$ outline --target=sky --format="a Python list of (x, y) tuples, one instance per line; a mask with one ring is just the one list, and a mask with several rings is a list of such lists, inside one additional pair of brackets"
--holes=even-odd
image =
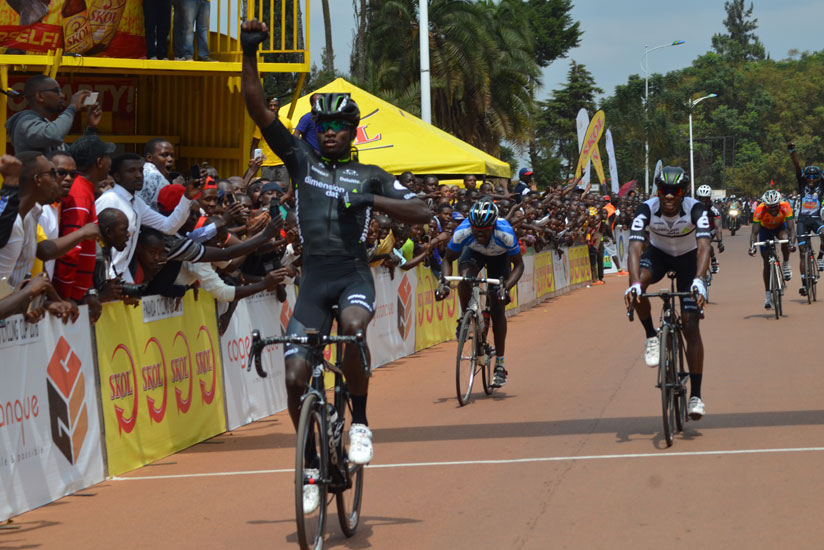
[[(612, 95), (616, 86), (625, 83), (631, 74), (643, 75), (641, 64), (645, 43), (651, 48), (678, 40), (684, 40), (686, 44), (657, 50), (648, 55), (650, 73), (664, 73), (689, 66), (694, 59), (710, 50), (712, 34), (724, 32), (723, 21), (726, 17), (723, 0), (692, 0), (688, 2), (668, 0), (573, 0), (572, 18), (581, 23), (582, 34), (580, 46), (570, 51), (567, 58), (557, 60), (543, 72), (543, 88), (538, 93), (539, 100), (549, 97), (552, 91), (564, 86), (571, 59), (586, 66), (606, 96)], [(785, 59), (790, 49), (815, 51), (824, 48), (820, 24), (824, 14), (824, 4), (819, 0), (754, 0), (753, 16), (758, 20), (756, 33), (772, 59)], [(347, 74), (355, 24), (352, 0), (330, 0), (336, 70)], [(323, 20), (320, 0), (312, 0), (311, 6), (310, 52), (312, 63), (319, 65), (324, 44)]]

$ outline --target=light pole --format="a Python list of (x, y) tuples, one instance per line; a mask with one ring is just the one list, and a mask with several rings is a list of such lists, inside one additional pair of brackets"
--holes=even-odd
[(695, 100), (690, 100), (686, 103), (689, 108), (689, 141), (690, 163), (690, 175), (692, 196), (695, 197), (695, 175), (694, 171), (693, 148), (692, 116), (692, 110), (697, 104), (706, 99), (717, 97), (717, 94), (711, 92), (711, 94), (701, 97)]
[(645, 120), (645, 193), (649, 193), (649, 152), (647, 124), (648, 86), (648, 76), (649, 72), (648, 61), (648, 53), (666, 47), (681, 45), (686, 42), (682, 40), (677, 40), (670, 43), (660, 45), (650, 49), (645, 43), (644, 48), (644, 53), (641, 60), (641, 67), (645, 74), (645, 94), (644, 98)]

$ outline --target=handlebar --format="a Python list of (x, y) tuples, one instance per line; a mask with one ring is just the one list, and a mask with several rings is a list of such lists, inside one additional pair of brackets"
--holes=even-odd
[(284, 344), (306, 345), (315, 348), (322, 348), (328, 344), (342, 343), (349, 344), (357, 344), (361, 355), (362, 364), (367, 375), (371, 374), (364, 347), (365, 336), (362, 330), (353, 335), (322, 335), (319, 331), (308, 329), (305, 336), (290, 335), (261, 338), (260, 331), (256, 329), (252, 331), (252, 340), (249, 352), (249, 358), (247, 366), (247, 372), (251, 370), (253, 362), (257, 373), (261, 378), (265, 378), (269, 375), (263, 370), (262, 365), (261, 355), (264, 348), (271, 345)]
[(755, 242), (754, 241), (753, 246), (767, 246), (777, 244), (785, 244), (790, 242), (790, 240), (786, 239), (782, 239), (784, 240), (768, 240), (759, 242)]
[[(641, 298), (651, 298), (658, 297), (664, 299), (679, 297), (684, 298), (695, 298), (697, 293), (693, 291), (682, 292), (666, 290), (662, 290), (654, 293), (642, 293)], [(634, 290), (630, 293), (631, 297), (630, 304), (627, 310), (627, 317), (631, 323), (634, 319), (634, 311), (636, 303), (637, 294)], [(704, 319), (704, 311), (702, 307), (698, 312), (700, 319)]]
[(502, 280), (498, 279), (486, 278), (471, 277), (455, 276), (446, 276), (442, 278), (447, 281), (466, 282), (472, 284), (480, 284), (487, 283), (493, 285), (498, 285), (502, 284)]

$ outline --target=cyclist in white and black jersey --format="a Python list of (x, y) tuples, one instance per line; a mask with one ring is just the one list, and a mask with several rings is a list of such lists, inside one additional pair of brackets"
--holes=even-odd
[[(821, 217), (822, 199), (824, 199), (824, 180), (821, 168), (814, 165), (808, 165), (802, 169), (796, 154), (794, 142), (790, 141), (788, 147), (796, 172), (798, 188), (798, 198), (795, 205), (796, 219), (796, 235), (815, 233), (821, 235), (824, 230), (824, 222)], [(802, 296), (806, 296), (806, 288), (804, 282), (806, 276), (804, 247), (808, 244), (805, 238), (800, 238), (798, 244), (801, 249), (800, 258), (801, 284), (799, 292)], [(819, 271), (824, 271), (824, 234), (821, 239), (817, 260)], [(808, 246), (814, 246), (810, 242)]]
[[(645, 363), (653, 368), (659, 364), (659, 341), (651, 316), (650, 300), (641, 297), (649, 285), (660, 280), (670, 271), (675, 271), (677, 290), (681, 292), (694, 291), (695, 298), (681, 299), (681, 305), (687, 360), (690, 376), (690, 397), (687, 412), (694, 421), (705, 415), (705, 406), (701, 398), (704, 351), (699, 328), (699, 310), (705, 305), (706, 291), (703, 281), (698, 275), (707, 271), (710, 261), (711, 224), (704, 205), (695, 199), (685, 196), (690, 177), (681, 168), (666, 166), (656, 177), (657, 196), (641, 204), (631, 225), (629, 252), (629, 287), (625, 293), (625, 301), (627, 308), (635, 297), (637, 315), (646, 332)], [(644, 251), (645, 237), (649, 232), (649, 246)]]
[[(712, 202), (711, 198), (712, 190), (709, 185), (703, 184), (696, 191), (696, 198), (705, 206), (712, 227), (711, 234), (711, 239), (718, 242), (718, 249), (719, 253), (723, 253), (725, 249), (723, 242), (721, 214), (717, 208)], [(719, 264), (717, 261), (714, 249), (711, 244), (710, 250), (711, 260), (711, 270), (713, 274), (717, 274), (719, 270)]]

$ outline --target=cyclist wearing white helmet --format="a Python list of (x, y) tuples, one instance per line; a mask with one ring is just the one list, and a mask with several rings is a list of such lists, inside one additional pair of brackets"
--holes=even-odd
[[(790, 203), (782, 199), (780, 192), (771, 188), (762, 197), (761, 202), (754, 211), (749, 254), (755, 256), (755, 242), (773, 239), (791, 241), (781, 245), (783, 260), (782, 268), (784, 280), (790, 281), (792, 274), (789, 258), (790, 252), (795, 250), (795, 221)], [(773, 305), (769, 288), (769, 273), (768, 252), (766, 247), (760, 246), (763, 263), (763, 276), (765, 292), (764, 309), (771, 309)]]
[[(490, 310), (496, 354), (496, 362), (492, 387), (501, 387), (507, 382), (507, 373), (504, 363), (505, 344), (507, 329), (505, 307), (510, 301), (509, 290), (515, 286), (523, 274), (524, 266), (519, 242), (509, 222), (499, 217), (497, 206), (490, 198), (485, 197), (474, 204), (465, 220), (456, 228), (448, 245), (443, 264), (443, 276), (452, 276), (452, 262), (458, 258), (458, 270), (461, 277), (476, 277), (485, 266), (487, 273), (486, 277), (506, 280), (504, 286), (490, 289)], [(470, 284), (462, 282), (457, 286), (462, 312), (467, 307), (472, 291)], [(446, 281), (442, 280), (438, 290), (438, 298), (443, 299), (448, 295), (450, 290)]]
[[(712, 241), (717, 241), (719, 253), (723, 253), (725, 249), (722, 240), (722, 230), (721, 213), (712, 202), (711, 196), (713, 191), (709, 185), (704, 184), (698, 187), (696, 194), (697, 199), (705, 206), (707, 213), (712, 225), (712, 230), (711, 234)], [(711, 259), (711, 270), (713, 274), (717, 274), (719, 270), (719, 264), (716, 258), (714, 249), (711, 245), (710, 251)]]
[[(709, 267), (709, 257), (711, 225), (705, 207), (694, 198), (686, 196), (690, 177), (679, 167), (666, 166), (655, 178), (657, 196), (639, 205), (631, 226), (628, 262), (629, 270), (629, 287), (625, 293), (625, 303), (628, 308), (635, 294), (637, 316), (646, 333), (645, 362), (650, 367), (658, 367), (660, 355), (660, 342), (651, 317), (650, 299), (642, 297), (648, 286), (659, 281), (670, 271), (676, 273), (676, 287), (679, 292), (693, 291), (694, 298), (682, 298), (681, 305), (684, 337), (686, 342), (686, 355), (690, 376), (690, 395), (687, 412), (693, 420), (698, 420), (705, 415), (705, 406), (701, 398), (701, 390), (704, 361), (704, 349), (699, 327), (700, 313), (706, 301), (706, 290), (702, 277)], [(649, 246), (644, 250), (647, 231), (649, 235)]]

